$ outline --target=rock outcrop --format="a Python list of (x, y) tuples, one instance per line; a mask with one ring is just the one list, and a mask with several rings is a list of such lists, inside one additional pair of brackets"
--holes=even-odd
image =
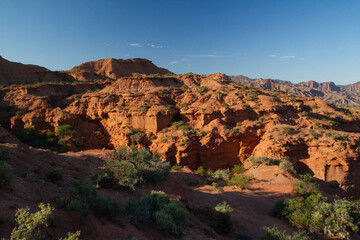
[(146, 75), (153, 74), (157, 74), (164, 75), (172, 73), (166, 69), (158, 67), (148, 60), (139, 58), (127, 59), (118, 59), (110, 58), (87, 62), (81, 64), (67, 71), (52, 71), (36, 65), (27, 65), (25, 64), (12, 62), (5, 59), (0, 56), (0, 85), (6, 85), (33, 84), (56, 82), (93, 81), (103, 79), (112, 79), (114, 80), (121, 77), (127, 77), (131, 76), (135, 73)]
[(122, 77), (128, 77), (133, 75), (133, 73), (146, 74), (144, 75), (155, 74), (162, 74), (160, 75), (168, 74), (172, 73), (166, 69), (157, 67), (150, 61), (146, 59), (137, 58), (129, 59), (119, 59), (109, 58), (95, 61), (86, 62), (79, 65), (75, 67), (68, 71), (69, 74), (75, 78), (81, 81), (85, 81), (92, 80), (100, 78), (105, 78), (116, 79)]
[[(311, 172), (318, 178), (327, 181), (337, 180), (350, 196), (360, 197), (360, 182), (358, 168), (360, 146), (359, 139), (360, 124), (358, 111), (350, 108), (335, 108), (318, 99), (292, 96), (279, 91), (255, 89), (232, 83), (224, 74), (214, 74), (205, 76), (191, 75), (164, 77), (126, 77), (96, 85), (99, 90), (85, 91), (94, 85), (68, 85), (76, 90), (74, 95), (68, 93), (59, 85), (51, 85), (46, 91), (44, 86), (25, 88), (8, 88), (2, 104), (12, 104), (11, 109), (0, 119), (16, 132), (32, 125), (39, 133), (55, 132), (58, 127), (67, 124), (71, 125), (77, 134), (66, 140), (73, 150), (96, 148), (117, 148), (122, 145), (136, 144), (150, 147), (154, 151), (161, 152), (166, 160), (174, 164), (186, 165), (192, 169), (202, 166), (213, 169), (227, 168), (241, 162), (245, 163), (249, 156), (289, 157), (300, 173)], [(277, 84), (271, 80), (265, 84)], [(65, 103), (59, 107), (58, 101)]]
[(42, 82), (57, 82), (67, 80), (69, 81), (74, 80), (66, 74), (59, 72), (54, 72), (42, 67), (35, 65), (27, 65), (25, 64), (12, 62), (5, 59), (0, 56), (0, 85), (23, 84), (30, 84)]

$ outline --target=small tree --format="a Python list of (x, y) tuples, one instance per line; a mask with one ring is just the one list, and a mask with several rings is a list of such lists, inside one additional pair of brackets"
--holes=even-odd
[[(34, 240), (41, 239), (41, 234), (40, 227), (47, 227), (49, 224), (49, 220), (51, 216), (54, 209), (48, 204), (41, 203), (37, 206), (40, 208), (40, 211), (31, 214), (29, 208), (18, 209), (15, 214), (16, 218), (17, 226), (13, 230), (10, 237), (10, 240)], [(79, 240), (80, 235), (80, 231), (73, 233), (69, 232), (66, 238), (59, 240)]]
[(20, 239), (27, 240), (40, 239), (41, 237), (40, 226), (48, 226), (48, 221), (52, 213), (53, 209), (49, 204), (45, 205), (43, 202), (39, 204), (40, 211), (34, 213), (30, 213), (29, 208), (18, 209), (15, 214), (18, 225), (14, 228), (11, 234), (10, 240), (16, 240)]

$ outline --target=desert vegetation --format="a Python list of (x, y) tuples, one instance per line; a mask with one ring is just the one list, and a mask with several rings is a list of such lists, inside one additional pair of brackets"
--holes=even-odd
[[(52, 203), (41, 207), (39, 215), (31, 215), (30, 210), (21, 211), (26, 218), (40, 218), (44, 225), (32, 222), (31, 238), (35, 239), (42, 234), (50, 234), (53, 240), (66, 236), (69, 229), (64, 226), (80, 226), (82, 239), (101, 238), (113, 239), (122, 234), (140, 239), (196, 238), (263, 239), (315, 239), (331, 237), (349, 239), (357, 236), (359, 217), (357, 202), (348, 199), (357, 198), (359, 185), (356, 181), (358, 152), (360, 148), (360, 138), (358, 134), (360, 112), (354, 108), (329, 105), (319, 99), (299, 97), (280, 91), (233, 83), (224, 74), (198, 75), (193, 73), (177, 75), (161, 71), (144, 73), (139, 70), (119, 79), (109, 75), (112, 71), (95, 73), (88, 63), (72, 70), (72, 76), (81, 78), (83, 82), (40, 84), (7, 87), (0, 90), (0, 123), (0, 185), (1, 191), (0, 236), (9, 238), (15, 226), (18, 232), (23, 228), (13, 218), (16, 209), (26, 206), (36, 206), (40, 201)], [(119, 61), (110, 59), (97, 63), (114, 66)], [(66, 239), (80, 238), (77, 232)], [(272, 214), (282, 220), (268, 216), (272, 207)], [(96, 78), (85, 82), (88, 75)]]
[[(34, 213), (30, 213), (29, 208), (23, 208), (17, 210), (15, 215), (17, 224), (17, 226), (12, 230), (11, 235), (9, 240), (22, 239), (27, 240), (38, 239), (42, 239), (42, 234), (40, 230), (41, 227), (48, 227), (51, 216), (54, 209), (48, 204), (40, 203), (39, 206), (40, 210)], [(80, 235), (80, 231), (78, 231), (73, 233), (69, 232), (66, 237), (58, 240), (79, 240)]]
[(323, 234), (332, 237), (338, 237), (342, 239), (349, 239), (352, 233), (360, 231), (359, 230), (360, 205), (356, 202), (340, 199), (335, 200), (331, 203), (319, 190), (319, 188), (310, 174), (300, 176), (301, 180), (294, 183), (294, 191), (298, 192), (299, 196), (277, 202), (272, 211), (273, 215), (283, 218), (290, 222), (294, 227), (313, 233)]
[(135, 190), (139, 187), (145, 184), (160, 182), (168, 177), (170, 169), (170, 164), (166, 162), (162, 162), (158, 153), (151, 153), (148, 149), (144, 148), (137, 149), (135, 146), (130, 147), (122, 146), (117, 151), (113, 151), (112, 156), (106, 160), (104, 170), (97, 173), (93, 178), (98, 186), (107, 188), (112, 187), (118, 187), (133, 190)]

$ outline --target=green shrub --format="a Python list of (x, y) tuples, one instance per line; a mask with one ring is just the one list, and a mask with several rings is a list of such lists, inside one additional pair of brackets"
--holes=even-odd
[(184, 121), (176, 121), (171, 123), (172, 125), (175, 129), (175, 130), (179, 130), (181, 127), (185, 125)]
[(224, 128), (224, 135), (227, 136), (234, 136), (238, 134), (239, 133), (239, 129), (237, 128)]
[(197, 91), (201, 94), (202, 94), (208, 91), (207, 87), (205, 86), (199, 86), (197, 89)]
[[(144, 183), (144, 179), (143, 178), (134, 164), (129, 161), (107, 160), (106, 163), (105, 168), (107, 171), (108, 175), (113, 175), (114, 177), (117, 181), (116, 183), (120, 186), (134, 190), (137, 188), (135, 187)], [(101, 183), (97, 182), (101, 187), (105, 187), (99, 184)]]
[(264, 227), (263, 229), (265, 230), (265, 234), (262, 238), (262, 240), (309, 240), (310, 238), (306, 236), (307, 235), (303, 232), (297, 232), (292, 235), (288, 235), (285, 230), (283, 231), (279, 230), (276, 226), (272, 227)]
[(264, 156), (258, 157), (251, 156), (253, 157), (249, 157), (248, 160), (250, 163), (252, 168), (254, 166), (265, 165), (279, 165), (281, 161), (280, 159), (275, 159)]
[(131, 127), (130, 126), (129, 131), (126, 135), (128, 137), (130, 144), (130, 145), (145, 144), (148, 139), (145, 133), (141, 131), (142, 130), (135, 128)]
[(207, 174), (207, 173), (203, 166), (201, 166), (194, 172), (202, 176), (206, 176)]
[(7, 186), (11, 181), (12, 177), (12, 173), (13, 169), (12, 168), (6, 161), (2, 160), (0, 160), (0, 186)]
[(107, 172), (101, 171), (99, 172), (98, 172), (93, 176), (91, 178), (95, 183), (96, 181), (96, 187), (98, 188), (102, 187), (103, 188), (110, 188), (114, 186), (117, 182), (117, 181), (114, 176), (112, 172)]
[(65, 205), (66, 207), (66, 209), (73, 210), (81, 210), (83, 206), (81, 201), (80, 200), (75, 198), (76, 199), (69, 199), (68, 202), (63, 203), (67, 205)]
[(154, 78), (158, 78), (162, 77), (162, 75), (157, 73), (155, 74), (150, 74), (146, 76)]
[(65, 139), (63, 145), (59, 144), (59, 137), (54, 134), (55, 133), (49, 132), (41, 134), (37, 134), (35, 129), (32, 127), (25, 127), (21, 132), (15, 133), (19, 140), (33, 147), (40, 148), (50, 149), (52, 151), (61, 152), (65, 152), (69, 149), (66, 145), (66, 141)]
[(61, 172), (60, 172), (56, 170), (52, 170), (54, 171), (50, 171), (46, 173), (46, 178), (50, 181), (54, 183), (58, 182), (58, 181), (62, 180), (62, 176)]
[(15, 116), (20, 117), (24, 114), (23, 113), (22, 111), (16, 111)]
[(339, 237), (343, 239), (349, 239), (350, 233), (351, 231), (355, 232), (359, 232), (360, 208), (359, 203), (346, 200), (335, 200), (334, 203), (329, 203), (327, 198), (318, 192), (313, 192), (291, 199), (287, 199), (280, 204), (277, 204), (276, 211), (276, 216), (280, 216), (285, 218), (294, 226), (306, 230), (310, 232), (321, 233), (331, 237)]
[(125, 146), (121, 146), (118, 150), (113, 152), (113, 156), (105, 161), (105, 168), (103, 173), (99, 174), (94, 178), (97, 185), (101, 187), (109, 187), (110, 183), (116, 182), (116, 185), (123, 188), (134, 190), (138, 187), (146, 183), (156, 183), (161, 181), (168, 177), (170, 172), (170, 164), (167, 162), (162, 162), (159, 154), (155, 153), (156, 154), (151, 153), (148, 149), (144, 148), (137, 149), (134, 145), (129, 149)]
[(237, 164), (233, 166), (232, 170), (231, 170), (233, 174), (242, 174), (245, 170), (244, 165), (242, 164)]
[(71, 135), (75, 134), (75, 130), (73, 130), (73, 127), (71, 125), (67, 124), (59, 126), (58, 126), (56, 130), (56, 134), (61, 137), (68, 136), (73, 136)]
[(91, 213), (98, 218), (104, 217), (110, 220), (114, 220), (121, 212), (119, 204), (113, 200), (109, 198), (102, 198), (98, 196), (96, 189), (89, 185), (82, 182), (75, 181), (71, 183), (72, 187), (71, 195), (68, 197), (58, 197), (54, 200), (60, 207), (65, 208), (69, 210), (74, 210), (79, 212), (86, 217), (90, 213)]
[(217, 182), (213, 182), (212, 185), (214, 190), (218, 192), (223, 192), (224, 191), (219, 185)]
[(296, 175), (296, 171), (294, 167), (292, 162), (291, 162), (286, 158), (282, 160), (281, 161), (279, 164), (279, 168), (290, 173), (294, 175)]
[(348, 140), (347, 139), (347, 138), (339, 134), (335, 133), (333, 135), (332, 133), (332, 138), (336, 141)]
[(18, 209), (15, 214), (16, 218), (17, 226), (13, 230), (10, 238), (11, 240), (20, 239), (28, 240), (37, 239), (41, 239), (41, 233), (39, 228), (42, 226), (48, 226), (48, 221), (52, 213), (53, 209), (49, 204), (46, 205), (42, 203), (39, 204), (40, 211), (34, 213), (30, 213), (29, 208)]
[(251, 101), (257, 101), (258, 99), (258, 94), (259, 96), (258, 92), (254, 91), (252, 91), (249, 93), (248, 100)]
[(231, 178), (232, 174), (232, 172), (228, 169), (219, 169), (215, 171), (211, 176), (213, 178), (217, 180), (223, 179), (224, 180), (229, 180)]
[(94, 215), (99, 218), (105, 217), (110, 220), (114, 219), (119, 215), (121, 211), (120, 207), (117, 202), (109, 198), (105, 198), (98, 197), (91, 199), (88, 203), (89, 207)]
[(132, 201), (127, 203), (126, 209), (128, 214), (132, 215), (132, 221), (138, 221), (153, 225), (155, 222), (155, 225), (164, 235), (169, 236), (180, 236), (185, 228), (188, 226), (188, 213), (180, 206), (180, 202), (176, 200), (170, 200), (168, 196), (164, 192), (160, 191), (152, 191), (151, 194), (146, 194), (141, 197), (140, 201), (137, 202), (132, 200)]
[(293, 182), (293, 190), (297, 192), (302, 195), (306, 195), (319, 192), (319, 189), (313, 177), (309, 174), (305, 174), (299, 176), (301, 180)]
[(141, 106), (140, 104), (140, 108), (141, 112), (146, 113), (150, 107), (147, 103), (144, 102)]
[(315, 207), (311, 217), (311, 222), (309, 226), (311, 232), (323, 233), (331, 237), (340, 237), (343, 239), (349, 239), (349, 235), (350, 231), (359, 232), (359, 225), (360, 209), (359, 205), (349, 201), (339, 199), (341, 200), (335, 200), (333, 204), (324, 201), (319, 204)]
[(321, 135), (321, 134), (315, 131), (310, 133), (313, 137), (314, 139), (318, 139)]
[(255, 166), (264, 165), (279, 165), (279, 168), (290, 173), (295, 175), (296, 173), (296, 172), (293, 165), (289, 160), (288, 157), (282, 158), (284, 159), (270, 158), (265, 156), (259, 157), (253, 157), (253, 156), (248, 158), (251, 167)]
[(290, 135), (294, 133), (294, 129), (290, 127), (283, 127), (283, 132), (288, 135)]
[(316, 207), (322, 202), (328, 200), (319, 193), (313, 193), (305, 197), (301, 196), (293, 199), (288, 199), (285, 210), (285, 216), (293, 226), (303, 229), (308, 230), (311, 222), (313, 212), (314, 212)]
[[(17, 225), (11, 232), (10, 240), (31, 240), (42, 239), (42, 235), (40, 229), (42, 227), (46, 227), (49, 225), (49, 221), (52, 216), (53, 208), (48, 204), (46, 205), (40, 202), (39, 206), (40, 210), (34, 213), (30, 213), (29, 208), (18, 209), (15, 214), (16, 218)], [(80, 235), (80, 231), (73, 233), (69, 232), (65, 238), (58, 240), (79, 240)]]
[(62, 240), (79, 240), (80, 238), (81, 233), (82, 232), (78, 231), (74, 233), (69, 232), (67, 235), (68, 236), (63, 239), (59, 239)]
[(276, 201), (273, 207), (272, 208), (269, 213), (270, 215), (275, 217), (282, 218), (286, 215), (287, 199), (283, 199)]
[(206, 131), (200, 130), (202, 131), (199, 131), (200, 136), (202, 136), (202, 137), (207, 135), (209, 132), (210, 131)]
[(175, 171), (180, 171), (182, 168), (182, 166), (180, 165), (175, 165), (170, 168)]
[(189, 104), (188, 103), (184, 103), (180, 105), (183, 110), (185, 111), (189, 110), (188, 109)]
[(214, 228), (217, 232), (221, 233), (226, 234), (230, 233), (233, 229), (233, 221), (231, 216), (231, 212), (234, 210), (224, 201), (224, 202), (218, 204), (214, 207), (215, 213), (215, 224)]
[(214, 185), (212, 184), (217, 183), (217, 180), (213, 178), (210, 176), (211, 177), (207, 177), (206, 181), (206, 185)]
[(302, 117), (303, 115), (304, 117), (309, 115), (310, 114), (306, 111), (303, 111), (300, 113)]
[(139, 78), (140, 76), (141, 78), (141, 74), (139, 73), (133, 73), (133, 77)]
[(251, 176), (249, 176), (241, 174), (239, 175), (234, 175), (227, 183), (228, 186), (232, 186), (241, 187), (239, 188), (244, 189), (248, 187), (253, 179), (255, 179)]
[(35, 128), (30, 126), (31, 127), (25, 127), (22, 131), (23, 134), (26, 135), (35, 135), (36, 133), (36, 132)]

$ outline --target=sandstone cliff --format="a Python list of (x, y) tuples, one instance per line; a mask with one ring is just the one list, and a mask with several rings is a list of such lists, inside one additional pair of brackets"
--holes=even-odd
[[(55, 132), (58, 127), (67, 124), (71, 125), (75, 131), (71, 138), (65, 139), (72, 150), (94, 148), (116, 148), (122, 145), (136, 144), (150, 147), (150, 149), (163, 153), (164, 159), (174, 164), (186, 165), (192, 169), (202, 166), (213, 169), (230, 167), (237, 163), (244, 162), (249, 156), (289, 157), (300, 172), (311, 172), (318, 178), (325, 181), (337, 180), (350, 196), (360, 196), (360, 182), (358, 169), (360, 145), (359, 140), (360, 123), (358, 110), (350, 108), (336, 108), (319, 99), (291, 96), (280, 91), (256, 89), (233, 83), (223, 74), (214, 74), (206, 76), (190, 75), (163, 77), (130, 77), (120, 78), (116, 81), (97, 86), (99, 90), (88, 92), (84, 86), (74, 94), (65, 94), (57, 85), (53, 86), (54, 91), (42, 91), (41, 86), (30, 88), (13, 88), (5, 89), (2, 103), (7, 110), (0, 115), (1, 123), (16, 131), (31, 126), (37, 130), (38, 134), (46, 132)], [(90, 89), (91, 84), (86, 87)]]

